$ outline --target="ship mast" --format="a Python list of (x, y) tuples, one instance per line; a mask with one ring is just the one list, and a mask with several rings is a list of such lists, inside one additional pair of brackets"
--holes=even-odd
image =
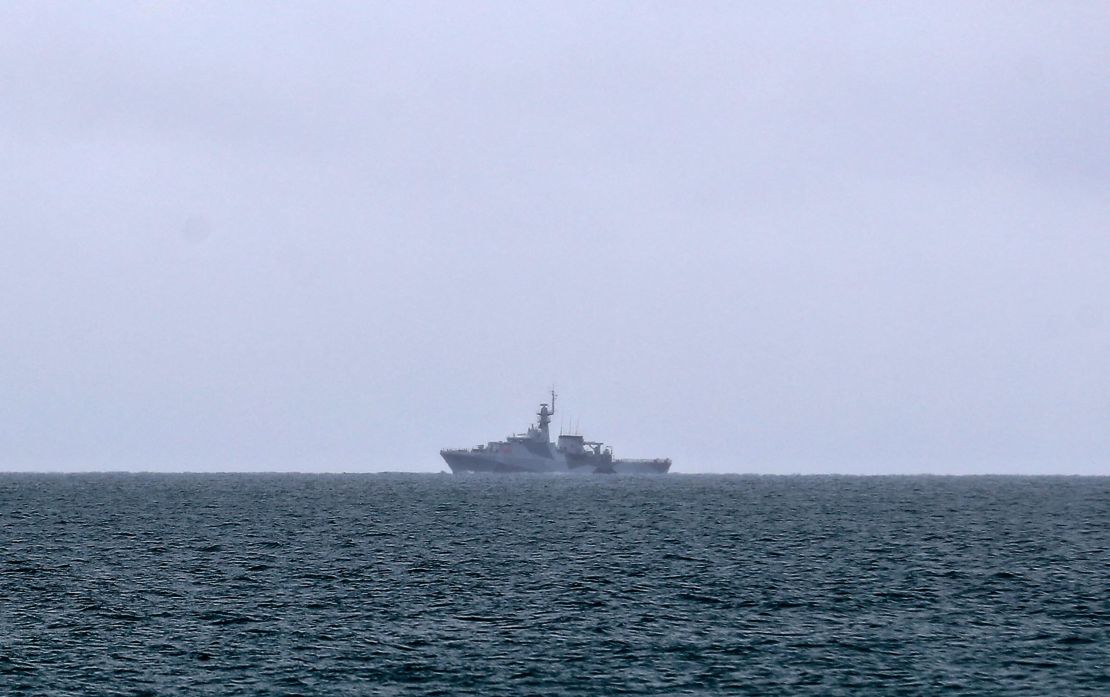
[(551, 393), (551, 407), (548, 411), (548, 403), (541, 403), (539, 412), (537, 414), (539, 418), (538, 423), (539, 430), (542, 435), (545, 442), (550, 442), (549, 430), (550, 418), (555, 412), (555, 407), (556, 393), (552, 388)]

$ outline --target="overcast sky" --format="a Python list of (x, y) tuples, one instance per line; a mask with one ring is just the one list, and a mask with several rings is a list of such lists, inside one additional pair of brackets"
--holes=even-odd
[(552, 383), (561, 394), (555, 424), (613, 444), (617, 456), (672, 457), (675, 471), (899, 473), (1110, 473), (1110, 5), (1104, 2), (800, 3), (558, 3), (3, 3), (0, 7), (0, 470), (50, 469), (440, 471), (439, 447), (468, 446), (525, 430)]

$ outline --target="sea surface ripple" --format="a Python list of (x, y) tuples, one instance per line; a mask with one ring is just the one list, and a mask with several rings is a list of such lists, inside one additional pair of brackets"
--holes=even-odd
[(404, 475), (4, 474), (0, 476), (0, 694), (322, 694), (444, 695), (755, 694), (1109, 694), (1110, 681), (1110, 478), (1023, 477), (491, 476)]

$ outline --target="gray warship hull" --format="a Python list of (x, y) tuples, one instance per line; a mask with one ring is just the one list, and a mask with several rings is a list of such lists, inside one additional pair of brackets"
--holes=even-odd
[(670, 459), (615, 459), (608, 461), (597, 459), (569, 460), (564, 457), (521, 457), (463, 450), (442, 450), (441, 454), (453, 473), (561, 473), (584, 474), (664, 474), (668, 472), (671, 464)]
[(556, 443), (551, 442), (549, 431), (550, 418), (554, 413), (555, 395), (552, 391), (551, 409), (546, 403), (540, 405), (537, 425), (530, 427), (526, 434), (509, 436), (506, 440), (491, 442), (468, 449), (444, 449), (439, 452), (454, 473), (557, 473), (580, 474), (663, 474), (668, 472), (671, 464), (669, 458), (649, 459), (614, 459), (611, 449), (596, 441), (587, 441), (580, 435), (560, 435)]

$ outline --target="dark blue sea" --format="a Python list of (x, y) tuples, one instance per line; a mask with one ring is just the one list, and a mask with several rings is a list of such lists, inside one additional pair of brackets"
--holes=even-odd
[(408, 475), (0, 474), (0, 694), (99, 695), (293, 695), (938, 694), (1106, 695), (1110, 688), (1110, 478), (1023, 477), (493, 476)]

